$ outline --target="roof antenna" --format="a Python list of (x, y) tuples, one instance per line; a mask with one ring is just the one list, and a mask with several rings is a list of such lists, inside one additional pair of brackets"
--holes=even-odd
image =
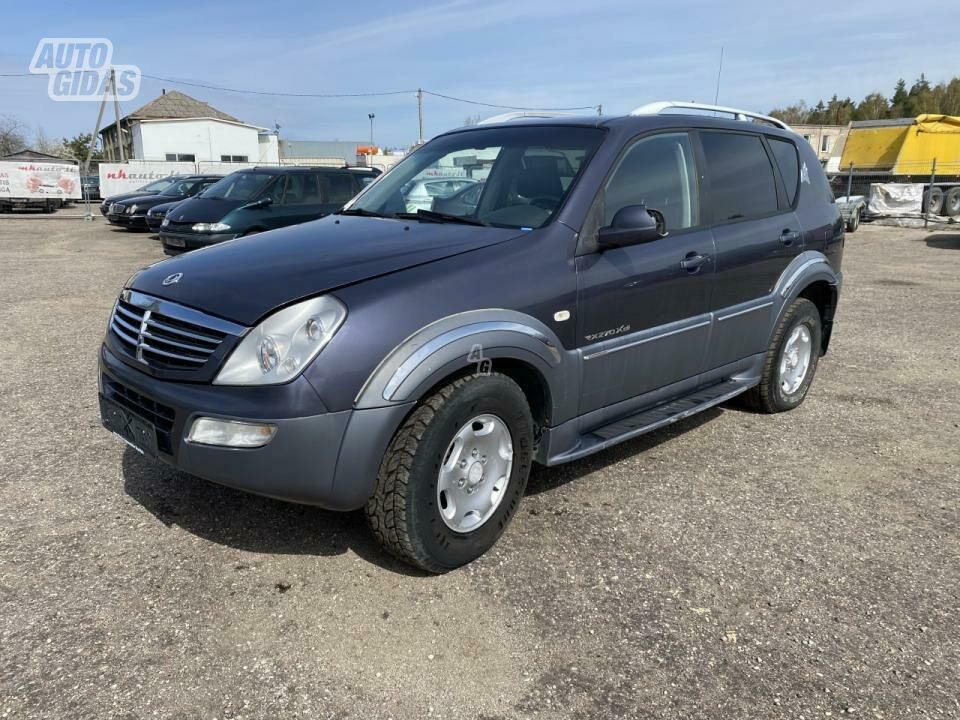
[(718, 104), (720, 84), (723, 62), (724, 50), (724, 46), (721, 46), (721, 52), (716, 84), (715, 100), (714, 104), (717, 105)]

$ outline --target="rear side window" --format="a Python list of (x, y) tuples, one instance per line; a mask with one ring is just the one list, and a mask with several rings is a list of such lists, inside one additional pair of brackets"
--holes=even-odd
[(784, 182), (788, 200), (788, 204), (792, 206), (796, 198), (799, 182), (799, 160), (796, 146), (790, 141), (769, 137), (768, 141)]
[(703, 132), (701, 136), (710, 182), (710, 202), (715, 222), (727, 222), (774, 214), (779, 210), (773, 169), (760, 137), (755, 135), (719, 132)]

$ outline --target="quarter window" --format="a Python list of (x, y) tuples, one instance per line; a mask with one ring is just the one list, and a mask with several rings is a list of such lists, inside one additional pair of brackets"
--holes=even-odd
[(351, 177), (346, 174), (336, 174), (333, 173), (325, 175), (327, 186), (327, 195), (329, 203), (345, 203), (351, 199), (356, 193)]
[(799, 160), (796, 146), (790, 141), (769, 137), (768, 141), (784, 182), (789, 204), (792, 205), (796, 197), (799, 181)]
[(779, 210), (773, 169), (760, 137), (756, 135), (718, 132), (703, 132), (701, 136), (710, 182), (710, 198), (714, 222), (733, 221), (775, 214)]

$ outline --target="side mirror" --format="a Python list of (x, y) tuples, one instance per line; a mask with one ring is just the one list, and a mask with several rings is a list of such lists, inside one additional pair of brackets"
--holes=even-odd
[(271, 197), (267, 196), (254, 201), (242, 206), (240, 209), (256, 209), (268, 206), (272, 204), (273, 200)]
[(659, 210), (649, 209), (643, 205), (630, 205), (622, 208), (616, 213), (610, 225), (600, 228), (598, 234), (598, 248), (602, 250), (622, 247), (654, 241), (667, 235), (665, 220), (663, 215)]

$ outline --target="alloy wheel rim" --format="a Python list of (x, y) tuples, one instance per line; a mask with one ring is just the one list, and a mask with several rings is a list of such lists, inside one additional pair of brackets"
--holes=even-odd
[(437, 490), (437, 506), (445, 524), (454, 532), (469, 533), (481, 527), (490, 519), (503, 499), (509, 484), (513, 461), (512, 437), (505, 422), (493, 414), (483, 414), (472, 419), (461, 427), (448, 446), (438, 477)]
[(783, 347), (780, 357), (778, 377), (781, 390), (786, 395), (792, 395), (801, 387), (805, 379), (809, 368), (812, 355), (812, 335), (809, 327), (805, 324), (801, 324), (794, 328)]

